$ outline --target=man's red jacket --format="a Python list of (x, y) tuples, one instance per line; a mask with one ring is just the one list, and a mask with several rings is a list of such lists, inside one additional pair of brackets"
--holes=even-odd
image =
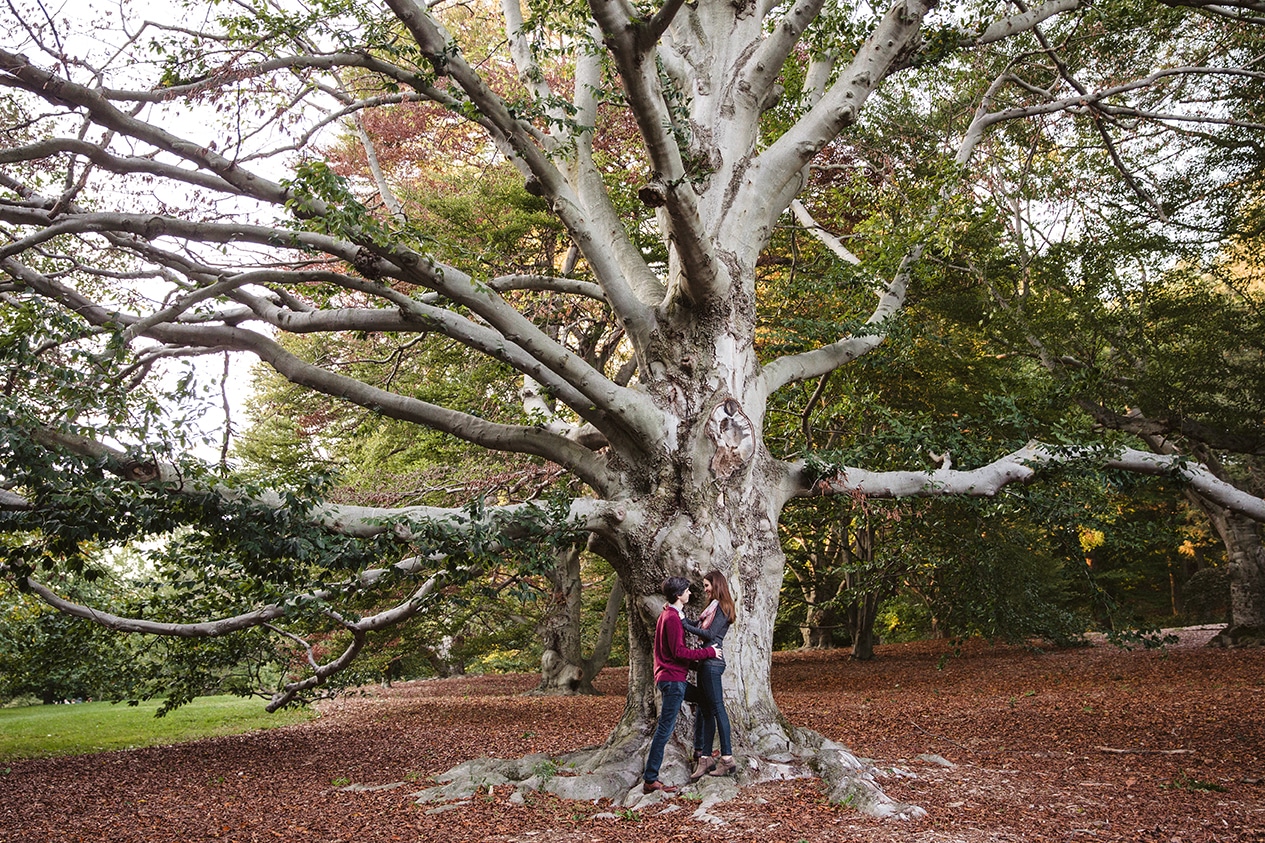
[(672, 605), (666, 605), (657, 621), (653, 647), (654, 677), (656, 682), (685, 682), (690, 663), (715, 657), (715, 648), (710, 646), (702, 649), (692, 649), (684, 646), (684, 629), (679, 612)]

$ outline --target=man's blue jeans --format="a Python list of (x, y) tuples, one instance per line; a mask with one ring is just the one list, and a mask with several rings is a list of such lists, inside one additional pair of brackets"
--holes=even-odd
[(672, 734), (685, 694), (686, 682), (656, 682), (662, 700), (656, 727), (647, 758), (643, 776), (644, 781), (651, 782), (659, 780), (659, 774), (666, 746)]

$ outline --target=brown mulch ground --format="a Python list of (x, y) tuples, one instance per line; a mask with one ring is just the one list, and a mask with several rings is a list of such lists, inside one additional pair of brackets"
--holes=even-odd
[[(679, 797), (636, 815), (603, 806), (532, 795), (524, 805), (512, 805), (507, 787), (436, 815), (409, 798), (432, 776), (472, 757), (556, 753), (601, 741), (622, 712), (624, 674), (608, 670), (598, 683), (608, 694), (601, 698), (557, 699), (516, 696), (534, 684), (531, 676), (504, 676), (408, 683), (328, 705), (320, 719), (300, 726), (179, 746), (7, 764), (0, 781), (0, 841), (25, 842), (347, 841), (659, 841), (663, 840), (860, 841), (934, 843), (992, 841), (1143, 841), (1161, 843), (1265, 840), (1265, 651), (1219, 651), (1196, 646), (1212, 633), (1198, 629), (1167, 651), (1123, 651), (1102, 646), (1047, 654), (975, 644), (937, 668), (948, 645), (938, 642), (880, 647), (873, 663), (850, 662), (845, 652), (778, 653), (773, 674), (779, 704), (792, 721), (812, 726), (889, 771), (879, 780), (891, 797), (925, 806), (929, 816), (917, 821), (873, 820), (825, 803), (813, 781), (759, 785), (711, 811), (727, 822), (714, 828), (690, 817), (697, 804)], [(393, 790), (351, 792), (338, 787), (348, 781), (365, 785), (410, 782)], [(954, 763), (950, 769), (917, 757), (936, 754)]]

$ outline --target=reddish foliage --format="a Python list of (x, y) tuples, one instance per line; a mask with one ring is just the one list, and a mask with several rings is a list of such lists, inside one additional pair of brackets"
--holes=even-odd
[[(1265, 841), (1265, 652), (1176, 647), (1166, 652), (1126, 652), (1104, 647), (1042, 654), (977, 644), (938, 667), (947, 644), (883, 645), (873, 663), (850, 662), (843, 651), (779, 654), (773, 667), (779, 703), (792, 720), (812, 726), (893, 771), (879, 780), (891, 796), (927, 807), (927, 819), (911, 822), (873, 820), (824, 803), (813, 781), (749, 787), (739, 800), (712, 809), (728, 824), (715, 828), (690, 818), (697, 803), (677, 798), (638, 817), (595, 817), (611, 807), (532, 795), (523, 806), (511, 804), (505, 787), (442, 813), (430, 814), (409, 798), (429, 777), (473, 756), (556, 752), (600, 741), (622, 712), (623, 673), (607, 670), (598, 681), (605, 697), (558, 699), (517, 696), (537, 682), (534, 676), (478, 677), (408, 683), (335, 702), (312, 724), (185, 745), (63, 759), (10, 763), (0, 779), (0, 840), (11, 841), (337, 841), (652, 841), (671, 840), (850, 841), (1183, 841)], [(339, 790), (346, 780), (370, 786), (408, 780), (398, 789), (362, 792)], [(929, 752), (954, 762), (950, 769), (917, 758)]]

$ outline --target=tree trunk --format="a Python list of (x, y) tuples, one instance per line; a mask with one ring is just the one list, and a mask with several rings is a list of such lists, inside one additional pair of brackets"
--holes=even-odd
[(580, 549), (578, 544), (558, 551), (554, 568), (547, 573), (553, 587), (551, 604), (538, 628), (543, 644), (541, 663), (541, 679), (535, 693), (562, 695), (594, 692), (590, 683), (586, 685), (581, 664), (580, 624), (582, 605), (582, 582), (580, 570)]
[[(446, 678), (465, 675), (465, 661), (463, 656), (455, 655), (451, 646), (443, 646), (439, 648), (423, 647), (418, 650), (422, 656), (430, 665), (436, 676)], [(454, 643), (460, 644), (459, 637)]]
[[(762, 755), (788, 751), (790, 728), (774, 704), (769, 677), (774, 623), (779, 600), (783, 558), (776, 534), (774, 504), (756, 483), (738, 491), (740, 501), (721, 510), (708, 500), (680, 501), (700, 507), (692, 512), (654, 500), (627, 519), (631, 524), (611, 537), (621, 553), (612, 560), (631, 595), (629, 608), (630, 664), (628, 705), (617, 734), (648, 734), (656, 716), (651, 649), (655, 620), (666, 603), (659, 588), (664, 575), (682, 575), (697, 584), (708, 570), (719, 569), (729, 581), (739, 616), (725, 645), (725, 692), (735, 739)], [(716, 496), (722, 499), (730, 495), (727, 488)]]
[[(769, 453), (761, 437), (766, 396), (752, 344), (755, 314), (740, 307), (689, 326), (679, 335), (661, 323), (663, 347), (653, 349), (651, 368), (662, 376), (651, 379), (646, 388), (669, 416), (672, 447), (639, 465), (638, 494), (630, 498), (619, 519), (603, 532), (601, 550), (620, 576), (629, 595), (628, 618), (630, 641), (629, 688), (625, 712), (607, 744), (581, 763), (600, 775), (618, 774), (633, 789), (622, 797), (635, 802), (641, 800), (641, 772), (657, 713), (651, 650), (655, 622), (666, 601), (660, 591), (664, 575), (683, 575), (696, 584), (708, 570), (719, 570), (729, 582), (737, 614), (725, 644), (724, 698), (731, 725), (741, 784), (817, 774), (826, 782), (830, 798), (879, 815), (919, 816), (921, 809), (895, 803), (884, 795), (858, 759), (814, 732), (792, 726), (781, 714), (771, 690), (771, 665), (775, 624), (786, 565), (778, 528), (782, 505), (791, 497), (788, 467)], [(684, 718), (667, 750), (661, 778), (668, 783), (684, 783), (693, 757), (689, 718)], [(705, 333), (726, 317), (733, 333)]]
[(541, 662), (541, 681), (534, 693), (552, 695), (597, 694), (592, 682), (609, 658), (620, 607), (623, 602), (623, 589), (617, 578), (612, 587), (594, 651), (588, 658), (583, 657), (581, 632), (583, 585), (581, 570), (581, 550), (579, 544), (558, 553), (556, 566), (549, 574), (553, 589), (553, 602), (539, 628), (544, 646)]
[[(875, 638), (873, 629), (882, 595), (872, 583), (871, 586), (849, 602), (847, 613), (852, 641), (852, 658), (863, 661), (873, 659)], [(858, 570), (859, 564), (872, 571), (878, 537), (870, 520), (867, 516), (864, 525), (856, 531), (854, 544), (847, 548), (845, 553), (848, 568), (845, 578), (845, 587), (855, 594), (862, 583)]]
[(804, 625), (800, 627), (802, 646), (806, 649), (828, 649), (835, 647), (834, 636), (834, 630), (837, 625), (837, 619), (832, 609), (813, 606), (809, 606), (805, 618)]
[(851, 603), (848, 610), (849, 624), (852, 636), (852, 658), (863, 661), (873, 659), (875, 642), (874, 626), (881, 597), (877, 592), (869, 591), (860, 596)]
[[(666, 604), (660, 588), (665, 575), (682, 575), (696, 584), (709, 569), (718, 569), (730, 584), (738, 615), (725, 643), (724, 697), (732, 728), (740, 784), (818, 775), (825, 781), (829, 798), (879, 816), (921, 816), (923, 809), (897, 803), (885, 796), (866, 767), (843, 748), (808, 730), (794, 727), (783, 717), (773, 697), (770, 672), (774, 630), (785, 564), (777, 528), (786, 468), (760, 447), (723, 455), (723, 442), (708, 448), (707, 434), (697, 429), (693, 438), (682, 432), (683, 448), (665, 468), (651, 494), (627, 502), (615, 520), (590, 547), (609, 560), (626, 588), (630, 654), (626, 709), (605, 744), (554, 760), (577, 774), (532, 784), (570, 799), (608, 798), (630, 808), (661, 797), (641, 793), (642, 769), (658, 711), (651, 654), (655, 621)], [(681, 717), (664, 757), (662, 780), (670, 784), (685, 784), (692, 761), (691, 717)], [(433, 798), (455, 798), (470, 789), (472, 781), (488, 781), (487, 761), (449, 772), (452, 781)], [(738, 402), (727, 398), (700, 415), (705, 419), (720, 411), (741, 424)], [(521, 760), (506, 762), (498, 769), (505, 778), (531, 778)]]
[[(1246, 646), (1265, 646), (1265, 549), (1262, 545), (1261, 526), (1258, 522), (1220, 506), (1194, 490), (1187, 490), (1185, 495), (1205, 512), (1226, 548), (1230, 587), (1230, 624), (1209, 642), (1209, 646), (1235, 647)], [(1225, 479), (1225, 469), (1212, 454), (1204, 449), (1199, 459), (1207, 469), (1219, 478)], [(1176, 449), (1158, 437), (1143, 437), (1156, 453), (1172, 452)]]
[(845, 582), (845, 573), (847, 566), (846, 536), (842, 523), (823, 516), (809, 526), (804, 526), (796, 540), (802, 549), (798, 557), (788, 558), (787, 568), (794, 577), (805, 606), (804, 614), (799, 626), (803, 648), (823, 649), (836, 647), (835, 631), (845, 626), (837, 603)]
[(1265, 548), (1262, 544), (1260, 523), (1215, 507), (1213, 522), (1227, 549), (1230, 587), (1230, 625), (1211, 640), (1210, 645), (1224, 647), (1265, 646)]
[[(839, 582), (832, 576), (826, 575), (823, 582), (801, 580), (800, 587), (806, 606), (805, 615), (800, 627), (802, 646), (807, 649), (826, 649), (835, 647), (835, 630), (842, 626), (838, 611), (830, 601), (837, 598), (840, 587)], [(823, 592), (829, 592), (834, 596), (823, 599)], [(814, 566), (814, 574), (819, 569)]]

